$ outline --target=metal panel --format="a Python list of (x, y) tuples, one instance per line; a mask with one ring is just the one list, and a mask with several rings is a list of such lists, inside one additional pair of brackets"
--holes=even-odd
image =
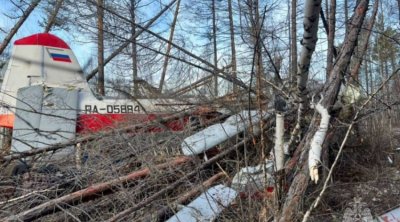
[(222, 211), (232, 203), (236, 197), (238, 193), (234, 190), (230, 188), (220, 184), (208, 189), (207, 191), (203, 193), (198, 197), (186, 206), (184, 207), (173, 216), (166, 222), (183, 222), (214, 221)]
[(18, 99), (17, 104), (16, 117), (14, 125), (12, 147), (12, 151), (16, 151), (20, 152), (25, 150), (41, 148), (58, 143), (64, 142), (75, 138), (78, 103), (78, 91), (61, 88), (54, 88), (43, 86), (32, 86), (19, 89), (17, 96)]
[(395, 209), (394, 209), (378, 217), (378, 221), (381, 222), (396, 222), (400, 221), (400, 207)]
[(13, 137), (12, 142), (11, 151), (19, 152), (29, 150), (37, 147), (37, 138), (38, 134), (37, 129), (39, 129), (41, 106), (43, 98), (43, 90), (42, 86), (34, 86), (32, 87), (28, 87), (22, 88), (18, 90), (15, 117), (13, 132)]

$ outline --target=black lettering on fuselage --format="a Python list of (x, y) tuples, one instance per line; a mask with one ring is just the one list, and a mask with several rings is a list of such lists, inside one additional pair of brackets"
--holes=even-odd
[(85, 114), (91, 113), (92, 107), (91, 105), (85, 105)]
[(93, 108), (92, 112), (97, 113), (98, 113), (98, 110), (96, 105), (94, 105)]
[(141, 106), (137, 105), (134, 107), (134, 111), (139, 112), (140, 112), (140, 107)]
[(110, 114), (119, 114), (117, 113), (125, 114), (139, 112), (141, 111), (141, 107), (138, 105), (107, 105), (105, 108), (103, 107), (98, 108), (97, 105), (85, 105), (85, 107), (84, 112), (87, 114), (95, 113), (99, 113), (99, 109), (101, 111), (105, 111)]

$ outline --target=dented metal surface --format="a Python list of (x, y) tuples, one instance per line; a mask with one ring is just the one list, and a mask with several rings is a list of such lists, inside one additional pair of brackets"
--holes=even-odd
[(16, 117), (13, 130), (12, 151), (18, 152), (45, 147), (53, 144), (65, 142), (75, 138), (76, 130), (76, 122), (78, 110), (78, 90), (70, 90), (63, 88), (52, 88), (38, 85), (36, 86), (25, 87), (18, 90), (16, 110)]
[(234, 189), (227, 187), (223, 185), (216, 185), (206, 191), (186, 206), (185, 206), (172, 217), (166, 221), (169, 222), (188, 222), (211, 221), (215, 220), (218, 216), (225, 208), (231, 204), (236, 197), (238, 193)]
[(245, 131), (251, 124), (257, 132), (258, 123), (262, 118), (266, 118), (269, 114), (265, 114), (263, 117), (258, 111), (252, 110), (244, 110), (235, 115), (233, 115), (227, 119), (224, 123), (218, 123), (206, 128), (201, 131), (190, 136), (184, 139), (181, 145), (181, 148), (184, 155), (195, 155), (200, 154), (208, 150)]

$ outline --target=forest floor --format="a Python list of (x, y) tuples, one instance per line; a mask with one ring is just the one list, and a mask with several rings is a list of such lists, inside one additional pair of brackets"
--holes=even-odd
[[(257, 139), (244, 148), (237, 149), (217, 162), (205, 168), (199, 169), (204, 160), (201, 156), (181, 165), (159, 170), (155, 166), (169, 161), (181, 155), (180, 146), (182, 139), (191, 134), (192, 130), (183, 132), (151, 134), (144, 136), (134, 136), (126, 134), (114, 134), (109, 136), (99, 135), (99, 139), (82, 146), (82, 149), (87, 151), (87, 161), (78, 170), (73, 155), (53, 163), (40, 166), (35, 166), (33, 170), (13, 178), (2, 176), (0, 186), (0, 219), (20, 213), (49, 201), (72, 193), (93, 185), (114, 179), (145, 168), (151, 169), (151, 174), (143, 178), (118, 185), (96, 195), (64, 205), (56, 205), (53, 210), (44, 213), (35, 221), (98, 221), (108, 219), (125, 209), (147, 200), (159, 191), (165, 189), (176, 181), (191, 173), (195, 173), (178, 186), (128, 216), (131, 221), (158, 221), (148, 218), (164, 206), (173, 207), (176, 200), (184, 194), (191, 191), (213, 175), (217, 174), (224, 175), (214, 182), (229, 185), (238, 168), (244, 167), (258, 162), (261, 154), (254, 148), (259, 145)], [(364, 209), (368, 209), (374, 217), (400, 206), (400, 127), (389, 127), (379, 122), (358, 125), (358, 132), (352, 135), (341, 155), (336, 169), (321, 202), (311, 215), (310, 221), (342, 221), (346, 210), (355, 208), (355, 204)], [(256, 196), (249, 198), (239, 198), (218, 217), (217, 221), (257, 221), (261, 218), (272, 219), (271, 211), (263, 215), (265, 206), (269, 207), (274, 204), (268, 198), (274, 195)], [(305, 212), (321, 190), (323, 181), (315, 185), (310, 183), (301, 212)], [(239, 141), (229, 141), (224, 146), (218, 147), (219, 151), (233, 146)], [(332, 144), (330, 158), (336, 157), (338, 144)], [(170, 217), (174, 211), (167, 211), (160, 217), (161, 221)], [(266, 133), (273, 137), (273, 128)], [(337, 143), (342, 143), (339, 138)]]
[[(332, 180), (327, 189), (317, 209), (313, 211), (312, 221), (343, 221), (344, 214), (348, 211), (355, 212), (357, 207), (360, 212), (365, 209), (369, 210), (374, 218), (400, 206), (400, 127), (377, 127), (372, 129), (368, 126), (360, 126), (358, 135), (353, 137), (353, 141), (349, 141), (342, 154), (337, 167), (334, 172)], [(321, 190), (321, 184), (308, 187), (313, 192), (309, 194), (309, 201), (314, 200)], [(307, 206), (311, 203), (305, 202)]]

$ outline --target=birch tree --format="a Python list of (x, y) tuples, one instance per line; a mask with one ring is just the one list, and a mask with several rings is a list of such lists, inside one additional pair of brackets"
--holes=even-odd
[(317, 37), (319, 18), (319, 13), (321, 9), (321, 0), (309, 0), (305, 2), (304, 17), (304, 30), (303, 37), (301, 41), (302, 46), (298, 63), (296, 78), (297, 78), (296, 101), (298, 105), (297, 114), (297, 120), (289, 142), (289, 147), (293, 146), (297, 139), (303, 126), (304, 111), (306, 108), (307, 85), (308, 77), (312, 55), (314, 53), (316, 45), (318, 39)]
[[(318, 165), (314, 165), (320, 161), (318, 154), (320, 154), (327, 130), (328, 130), (330, 116), (330, 112), (337, 98), (340, 86), (344, 77), (343, 74), (348, 67), (358, 38), (368, 7), (369, 0), (360, 0), (350, 21), (347, 35), (342, 46), (336, 62), (330, 74), (327, 82), (324, 86), (321, 100), (315, 104), (317, 111), (323, 116), (320, 125), (314, 116), (309, 130), (303, 140), (301, 144), (296, 151), (297, 154), (292, 161), (297, 163), (296, 165), (301, 168), (295, 174), (282, 209), (279, 221), (294, 221), (298, 219), (298, 210), (302, 200), (298, 197), (302, 197), (308, 185), (309, 179), (309, 175), (314, 182), (318, 182)], [(307, 163), (306, 156), (310, 157)], [(309, 3), (313, 1), (308, 1)]]

